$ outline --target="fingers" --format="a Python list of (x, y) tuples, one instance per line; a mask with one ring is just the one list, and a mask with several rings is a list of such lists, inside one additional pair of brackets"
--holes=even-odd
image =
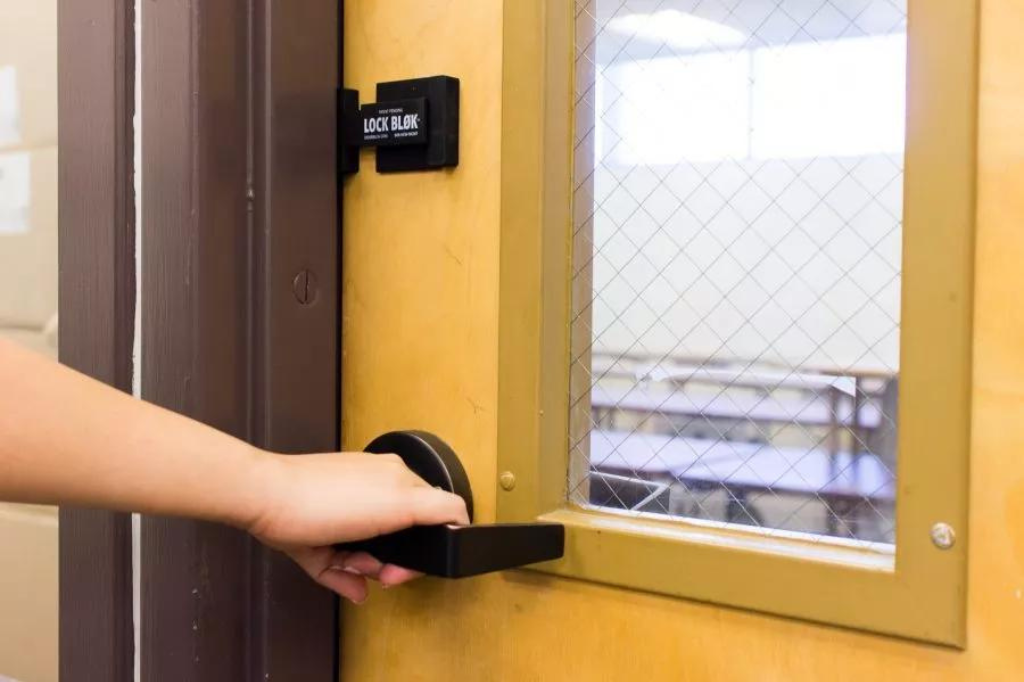
[(410, 491), (409, 497), (414, 525), (428, 525), (448, 523), (468, 524), (469, 520), (464, 500), (457, 495), (429, 487), (419, 487)]
[(383, 564), (376, 558), (366, 552), (337, 552), (333, 564), (346, 570), (380, 582), (385, 588), (400, 585), (422, 576), (422, 574), (411, 570), (388, 564)]
[[(345, 553), (339, 553), (328, 547), (319, 548), (298, 548), (288, 552), (304, 571), (318, 583), (357, 604), (363, 603), (369, 594), (366, 578), (356, 569), (345, 564), (346, 556), (338, 556)], [(378, 574), (381, 568), (376, 568)]]
[[(460, 496), (430, 487), (418, 487), (409, 492), (409, 500), (411, 505), (413, 525), (430, 525), (446, 523), (468, 524), (469, 520), (465, 502)], [(422, 576), (422, 574), (402, 567), (386, 563), (375, 577), (386, 587), (399, 585)]]
[(339, 568), (329, 568), (314, 579), (321, 585), (356, 604), (362, 604), (368, 598), (368, 587), (366, 578)]
[(386, 563), (382, 568), (378, 575), (378, 580), (384, 588), (400, 585), (423, 576), (423, 574), (404, 568)]
[(289, 555), (318, 583), (356, 604), (362, 604), (368, 597), (368, 587), (367, 578), (377, 580), (386, 588), (399, 585), (421, 577), (420, 573), (396, 566), (383, 564), (376, 558), (365, 552), (338, 552), (328, 547), (320, 548), (300, 548), (289, 551)]
[(339, 560), (334, 561), (336, 565), (340, 565), (342, 568), (373, 579), (378, 579), (384, 565), (378, 560), (370, 554), (363, 552), (355, 552), (351, 553), (343, 552), (338, 552), (336, 556)]

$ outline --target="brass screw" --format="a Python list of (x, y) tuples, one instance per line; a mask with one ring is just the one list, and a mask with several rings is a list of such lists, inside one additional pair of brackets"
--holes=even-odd
[(509, 471), (505, 471), (499, 475), (499, 481), (502, 488), (506, 491), (511, 491), (515, 486), (516, 482), (515, 475)]
[(931, 528), (930, 535), (933, 543), (938, 549), (947, 550), (952, 548), (956, 541), (956, 535), (954, 530), (949, 524), (942, 522), (938, 522)]

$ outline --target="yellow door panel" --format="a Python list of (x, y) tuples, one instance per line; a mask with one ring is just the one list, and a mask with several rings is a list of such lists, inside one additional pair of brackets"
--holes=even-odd
[[(1017, 45), (1024, 32), (1024, 6), (1015, 0), (993, 0), (982, 4), (980, 128), (967, 645), (962, 651), (523, 571), (452, 582), (429, 580), (388, 592), (376, 591), (364, 606), (344, 608), (341, 679), (363, 682), (401, 680), (797, 680), (1010, 680), (1024, 677), (1024, 444), (1024, 311), (1017, 302), (1024, 283), (1024, 200), (1019, 189), (1024, 177), (1024, 70)], [(502, 176), (502, 125), (521, 124), (530, 117), (512, 117), (503, 83), (505, 14), (540, 5), (532, 0), (347, 0), (345, 10), (345, 84), (367, 94), (378, 81), (447, 73), (462, 80), (461, 164), (452, 171), (382, 176), (365, 162), (361, 173), (345, 181), (343, 423), (346, 448), (358, 449), (382, 431), (421, 427), (441, 435), (460, 453), (474, 487), (478, 521), (494, 521), (497, 489), (500, 226), (514, 183)]]

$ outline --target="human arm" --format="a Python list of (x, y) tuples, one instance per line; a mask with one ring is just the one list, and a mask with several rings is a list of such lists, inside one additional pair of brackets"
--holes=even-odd
[(383, 566), (369, 555), (337, 553), (332, 544), (370, 537), (418, 524), (467, 522), (465, 506), (459, 497), (429, 487), (393, 456), (340, 453), (286, 456), (267, 452), (190, 419), (133, 398), (0, 339), (0, 501), (92, 507), (211, 520), (245, 529), (267, 544), (288, 553), (318, 582), (357, 602), (366, 597), (366, 576), (390, 585), (402, 582), (415, 575), (395, 566)]

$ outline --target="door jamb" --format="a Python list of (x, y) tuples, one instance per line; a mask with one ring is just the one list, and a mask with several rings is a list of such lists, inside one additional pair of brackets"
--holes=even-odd
[[(64, 364), (123, 391), (132, 392), (135, 295), (135, 200), (132, 177), (135, 51), (134, 0), (58, 0), (58, 104), (59, 359)], [(61, 681), (102, 680), (125, 682), (133, 679), (133, 652), (131, 519), (129, 514), (62, 507), (59, 512), (59, 664)]]
[[(143, 397), (278, 452), (336, 451), (340, 443), (340, 219), (336, 153), (336, 91), (340, 83), (341, 3), (336, 0), (229, 0), (145, 4), (142, 29), (143, 147)], [(134, 0), (59, 0), (60, 100), (60, 356), (66, 364), (127, 392), (132, 390), (135, 302), (135, 198), (133, 193), (135, 34)], [(283, 556), (268, 551), (240, 532), (197, 522), (147, 517), (142, 520), (141, 664), (146, 680), (296, 679), (334, 681), (338, 667), (338, 602)], [(61, 680), (134, 680), (131, 520), (127, 514), (61, 509)]]
[[(340, 249), (336, 148), (336, 95), (340, 80), (339, 0), (202, 0), (198, 2), (146, 3), (143, 15), (143, 212), (142, 275), (143, 397), (263, 447), (284, 453), (330, 451), (339, 449)], [(189, 520), (144, 517), (142, 524), (142, 673), (147, 682), (218, 682), (229, 679), (336, 680), (338, 649), (338, 601), (284, 556), (267, 550), (241, 531)]]

